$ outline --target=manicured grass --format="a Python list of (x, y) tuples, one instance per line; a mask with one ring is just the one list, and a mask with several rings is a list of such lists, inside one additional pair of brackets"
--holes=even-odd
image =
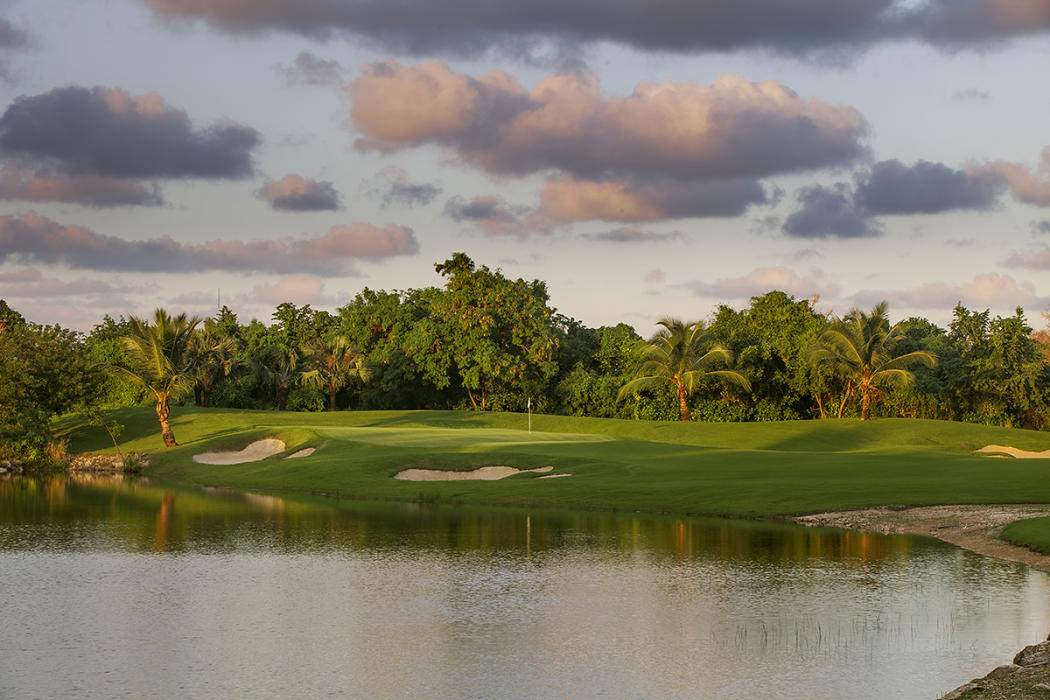
[(1007, 526), (1001, 534), (1002, 538), (1010, 542), (1023, 545), (1044, 554), (1050, 554), (1050, 517), (1038, 517), (1015, 522)]
[[(525, 415), (442, 411), (302, 413), (181, 408), (174, 409), (173, 429), (182, 447), (164, 450), (152, 409), (116, 411), (112, 416), (124, 425), (122, 449), (154, 452), (156, 460), (147, 475), (186, 483), (379, 500), (417, 500), (452, 503), (763, 517), (877, 506), (1012, 502), (1050, 502), (1045, 461), (1005, 459), (971, 455), (974, 449), (993, 443), (1033, 450), (1050, 448), (1050, 434), (938, 421), (895, 419), (868, 421), (806, 421), (748, 424), (658, 423), (533, 415), (533, 433), (527, 433)], [(527, 468), (550, 465), (572, 477), (544, 480), (525, 474), (494, 482), (400, 482), (390, 477), (407, 466), (464, 469), (499, 464)], [(319, 448), (311, 457), (287, 461), (278, 456), (260, 462), (226, 466), (196, 465), (190, 456), (203, 451), (240, 448), (257, 438), (281, 436), (290, 452), (309, 445)], [(77, 451), (114, 450), (102, 430), (66, 417), (62, 424)]]

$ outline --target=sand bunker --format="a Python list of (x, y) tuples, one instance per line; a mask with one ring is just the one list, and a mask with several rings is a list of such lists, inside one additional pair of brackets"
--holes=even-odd
[(306, 457), (312, 455), (315, 451), (316, 448), (312, 447), (308, 447), (297, 451), (284, 458), (286, 459), (290, 459)]
[(209, 452), (197, 454), (192, 457), (193, 461), (204, 464), (221, 465), (230, 465), (258, 461), (282, 452), (286, 446), (282, 440), (272, 438), (255, 441), (240, 451), (218, 452)]
[(525, 470), (507, 466), (486, 466), (470, 471), (460, 471), (413, 469), (406, 469), (396, 474), (394, 478), (399, 480), (418, 481), (486, 480), (499, 480), (515, 474), (528, 472), (537, 473), (545, 473), (553, 471), (553, 466), (548, 466)]
[(1039, 452), (1028, 451), (1008, 446), (993, 445), (989, 445), (974, 451), (978, 453), (990, 453), (994, 455), (1006, 455), (1020, 459), (1050, 459), (1050, 450), (1046, 450)]
[(572, 475), (571, 473), (561, 473), (557, 474), (552, 474), (544, 476), (538, 477), (540, 479), (551, 479), (563, 477), (568, 477)]

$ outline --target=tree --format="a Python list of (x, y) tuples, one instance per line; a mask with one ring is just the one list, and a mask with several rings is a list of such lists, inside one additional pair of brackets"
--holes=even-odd
[(178, 446), (169, 423), (170, 402), (180, 398), (192, 389), (196, 376), (195, 354), (189, 351), (189, 347), (193, 332), (200, 321), (197, 317), (187, 318), (185, 313), (172, 317), (161, 307), (155, 310), (153, 323), (136, 317), (129, 318), (129, 332), (123, 339), (129, 362), (128, 366), (114, 365), (114, 370), (142, 386), (154, 402), (165, 446), (169, 447)]
[(202, 327), (196, 328), (190, 338), (188, 349), (195, 367), (194, 388), (196, 406), (209, 407), (212, 387), (220, 376), (228, 376), (237, 361), (238, 344), (235, 337), (224, 333), (216, 321), (207, 318)]
[(319, 387), (328, 393), (328, 411), (336, 411), (336, 393), (355, 377), (365, 383), (371, 378), (371, 372), (364, 362), (364, 356), (355, 345), (344, 336), (336, 335), (325, 341), (315, 340), (304, 347), (304, 363), (309, 369), (301, 374), (301, 379), (305, 385)]
[(814, 368), (827, 367), (847, 381), (843, 405), (854, 395), (859, 395), (861, 402), (861, 420), (868, 420), (872, 401), (881, 394), (881, 387), (915, 382), (915, 376), (909, 368), (921, 365), (932, 368), (938, 360), (931, 352), (918, 350), (893, 357), (893, 347), (905, 338), (898, 325), (891, 328), (887, 316), (888, 303), (880, 302), (869, 314), (853, 308), (844, 318), (832, 322), (819, 336), (818, 343), (810, 353), (809, 362)]
[(456, 253), (449, 259), (435, 266), (435, 270), (447, 278), (445, 289), (424, 296), (423, 301), (429, 301), (429, 314), (416, 324), (406, 341), (408, 351), (423, 373), (439, 389), (449, 386), (457, 376), (473, 408), (483, 411), (492, 406), (506, 410), (523, 410), (528, 396), (534, 396), (548, 384), (557, 371), (558, 336), (552, 322), (553, 309), (548, 307), (548, 292), (543, 281), (508, 280), (499, 270), (494, 272), (483, 266), (476, 269), (473, 261), (463, 253)]
[(83, 348), (80, 335), (57, 326), (41, 326), (23, 321), (19, 323), (9, 323), (0, 334), (0, 450), (0, 455), (33, 461), (39, 459), (46, 444), (52, 440), (51, 421), (53, 416), (94, 401), (98, 392), (98, 378)]
[(275, 390), (278, 410), (286, 411), (289, 392), (294, 379), (298, 376), (299, 353), (296, 349), (282, 345), (269, 345), (263, 347), (253, 362), (256, 372), (264, 378), (266, 382), (272, 384)]
[(617, 400), (621, 400), (630, 394), (668, 384), (673, 387), (678, 403), (680, 421), (690, 421), (690, 412), (687, 400), (706, 380), (714, 380), (739, 386), (750, 392), (750, 382), (741, 374), (730, 369), (714, 370), (714, 366), (731, 361), (731, 353), (723, 346), (712, 341), (701, 321), (686, 324), (677, 319), (664, 318), (657, 323), (663, 328), (657, 332), (643, 349), (641, 361), (633, 373), (633, 378), (620, 389)]

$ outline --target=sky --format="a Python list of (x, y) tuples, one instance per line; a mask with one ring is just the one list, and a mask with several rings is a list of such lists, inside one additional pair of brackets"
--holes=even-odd
[(158, 306), (205, 317), (225, 303), (245, 322), (254, 317), (268, 323), (275, 305), (286, 301), (334, 311), (366, 287), (393, 291), (442, 284), (433, 266), (459, 251), (509, 277), (545, 280), (556, 310), (593, 327), (625, 321), (647, 336), (658, 318), (703, 319), (721, 304), (743, 309), (751, 297), (779, 289), (835, 315), (887, 300), (893, 321), (918, 315), (947, 326), (956, 303), (1006, 316), (1022, 305), (1032, 326), (1044, 328), (1050, 295), (1050, 0), (649, 0), (298, 0), (0, 0), (0, 298), (31, 320), (88, 330), (105, 315), (148, 315)]

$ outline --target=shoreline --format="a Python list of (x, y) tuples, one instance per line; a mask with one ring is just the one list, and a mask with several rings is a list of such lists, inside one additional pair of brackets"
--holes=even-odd
[(797, 516), (792, 520), (800, 525), (833, 527), (884, 534), (907, 534), (933, 537), (973, 552), (1007, 561), (1024, 563), (1033, 568), (1050, 572), (1050, 556), (999, 539), (1000, 532), (1010, 523), (1032, 517), (1050, 516), (1050, 504), (989, 504), (985, 505), (948, 505), (904, 507), (882, 507), (848, 511), (836, 511)]

